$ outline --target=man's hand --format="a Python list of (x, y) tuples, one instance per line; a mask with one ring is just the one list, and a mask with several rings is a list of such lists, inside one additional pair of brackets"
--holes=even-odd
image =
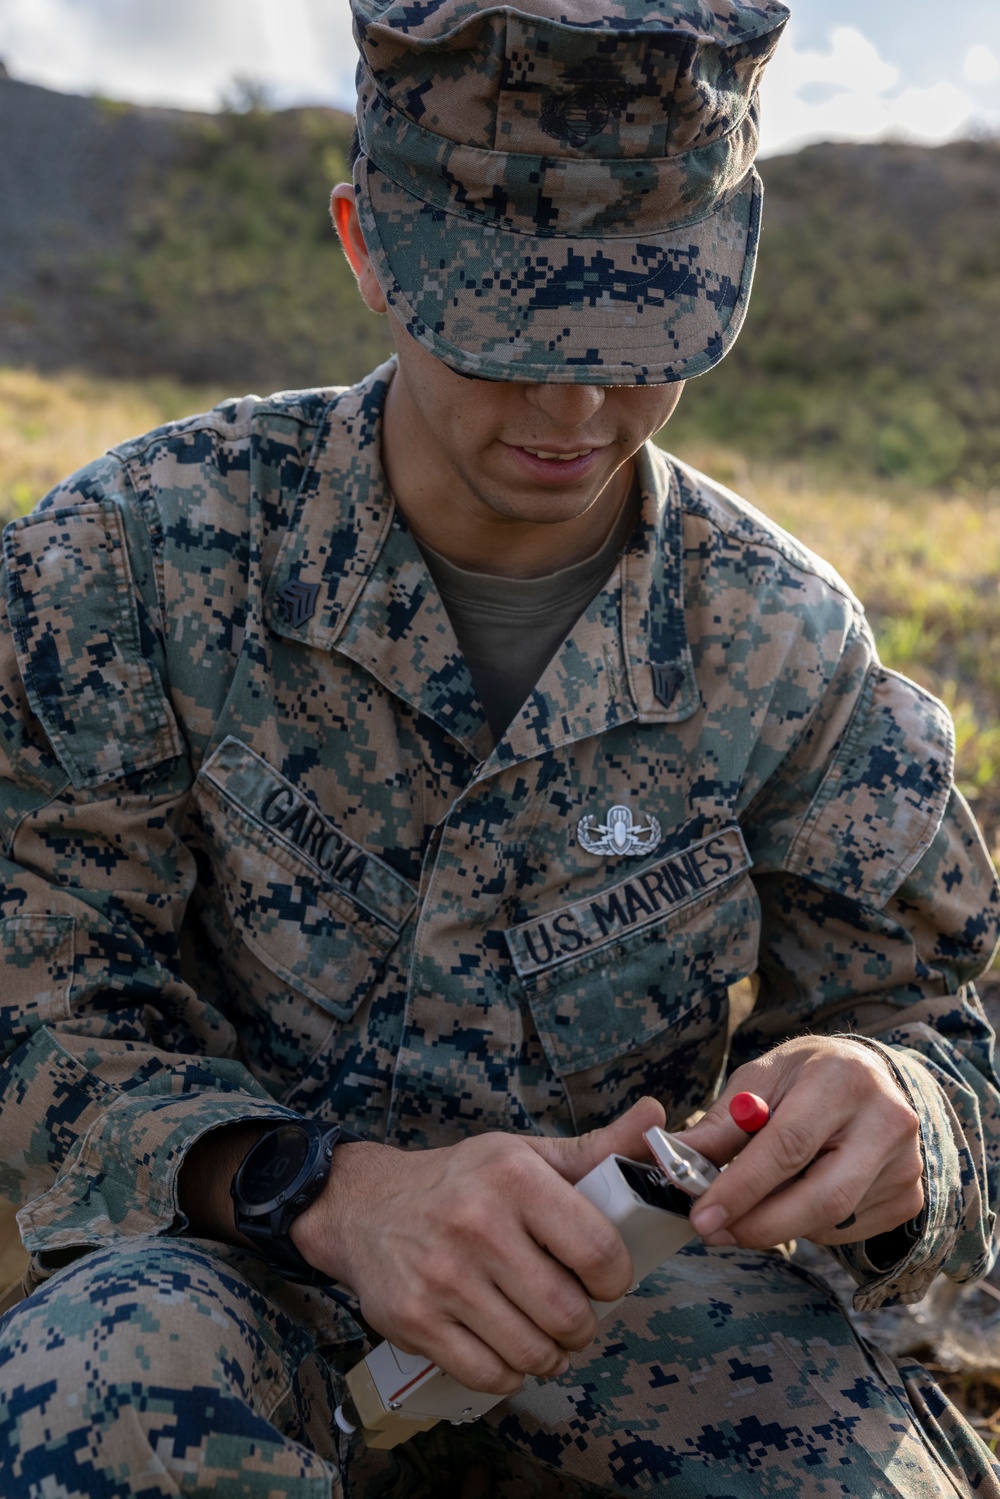
[(467, 1387), (506, 1395), (521, 1387), (526, 1373), (548, 1377), (566, 1369), (566, 1349), (583, 1349), (594, 1337), (598, 1323), (587, 1297), (608, 1301), (623, 1295), (633, 1279), (630, 1257), (617, 1230), (603, 1214), (573, 1189), (573, 1184), (611, 1153), (646, 1159), (643, 1131), (664, 1123), (663, 1109), (654, 1099), (643, 1099), (611, 1126), (571, 1140), (487, 1133), (446, 1148), (410, 1151), (365, 1142), (338, 1147), (329, 1184), (317, 1200), (295, 1220), (291, 1232), (296, 1246), (309, 1261), (354, 1289), (367, 1322), (404, 1350), (425, 1354)]
[[(788, 1040), (759, 1061), (737, 1069), (719, 1100), (683, 1138), (718, 1165), (732, 1162), (692, 1210), (692, 1223), (707, 1245), (768, 1248), (798, 1236), (823, 1244), (855, 1243), (891, 1230), (920, 1213), (924, 1202), (918, 1120), (884, 1060), (873, 1049), (849, 1040), (815, 1036)], [(761, 1095), (771, 1107), (771, 1120), (750, 1140), (729, 1117), (729, 1099), (744, 1089)]]

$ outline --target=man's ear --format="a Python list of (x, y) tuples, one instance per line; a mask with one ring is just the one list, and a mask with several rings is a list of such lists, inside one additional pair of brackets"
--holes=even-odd
[(388, 309), (386, 299), (372, 267), (359, 222), (353, 184), (341, 183), (334, 188), (331, 197), (331, 213), (335, 227), (346, 255), (357, 280), (362, 297), (369, 309), (377, 313), (386, 313)]

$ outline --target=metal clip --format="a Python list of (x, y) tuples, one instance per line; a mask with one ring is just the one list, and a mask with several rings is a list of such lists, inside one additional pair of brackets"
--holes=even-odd
[(646, 1132), (644, 1138), (664, 1175), (675, 1186), (694, 1198), (702, 1195), (719, 1175), (719, 1169), (703, 1155), (677, 1136), (657, 1127)]

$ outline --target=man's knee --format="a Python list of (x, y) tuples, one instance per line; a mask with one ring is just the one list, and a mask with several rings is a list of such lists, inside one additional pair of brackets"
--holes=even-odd
[(89, 1253), (56, 1274), (8, 1314), (0, 1332), (0, 1385), (9, 1389), (12, 1370), (19, 1383), (30, 1367), (46, 1379), (74, 1377), (80, 1382), (77, 1388), (113, 1378), (162, 1381), (176, 1378), (183, 1386), (213, 1370), (220, 1358), (237, 1378), (240, 1346), (259, 1356), (261, 1339), (258, 1327), (263, 1311), (258, 1293), (230, 1268), (193, 1244), (156, 1238)]
[(223, 1261), (194, 1244), (160, 1239), (136, 1241), (123, 1248), (93, 1252), (59, 1273), (10, 1313), (0, 1328), (0, 1471), (15, 1474), (24, 1492), (43, 1492), (46, 1476), (58, 1477), (61, 1493), (93, 1496), (184, 1491), (211, 1470), (220, 1480), (229, 1474), (252, 1495), (254, 1468), (263, 1465), (274, 1479), (288, 1478), (292, 1486), (273, 1492), (329, 1494), (332, 1474), (325, 1464), (274, 1428), (270, 1417), (286, 1403), (298, 1352), (283, 1346), (275, 1315), (260, 1292)]

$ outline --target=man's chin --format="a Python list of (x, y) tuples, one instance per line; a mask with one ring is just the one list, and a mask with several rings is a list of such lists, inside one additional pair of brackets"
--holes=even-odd
[(598, 500), (602, 491), (581, 493), (577, 490), (560, 492), (523, 490), (515, 494), (500, 493), (480, 494), (481, 501), (495, 519), (518, 525), (528, 524), (557, 525), (574, 521), (586, 514)]

